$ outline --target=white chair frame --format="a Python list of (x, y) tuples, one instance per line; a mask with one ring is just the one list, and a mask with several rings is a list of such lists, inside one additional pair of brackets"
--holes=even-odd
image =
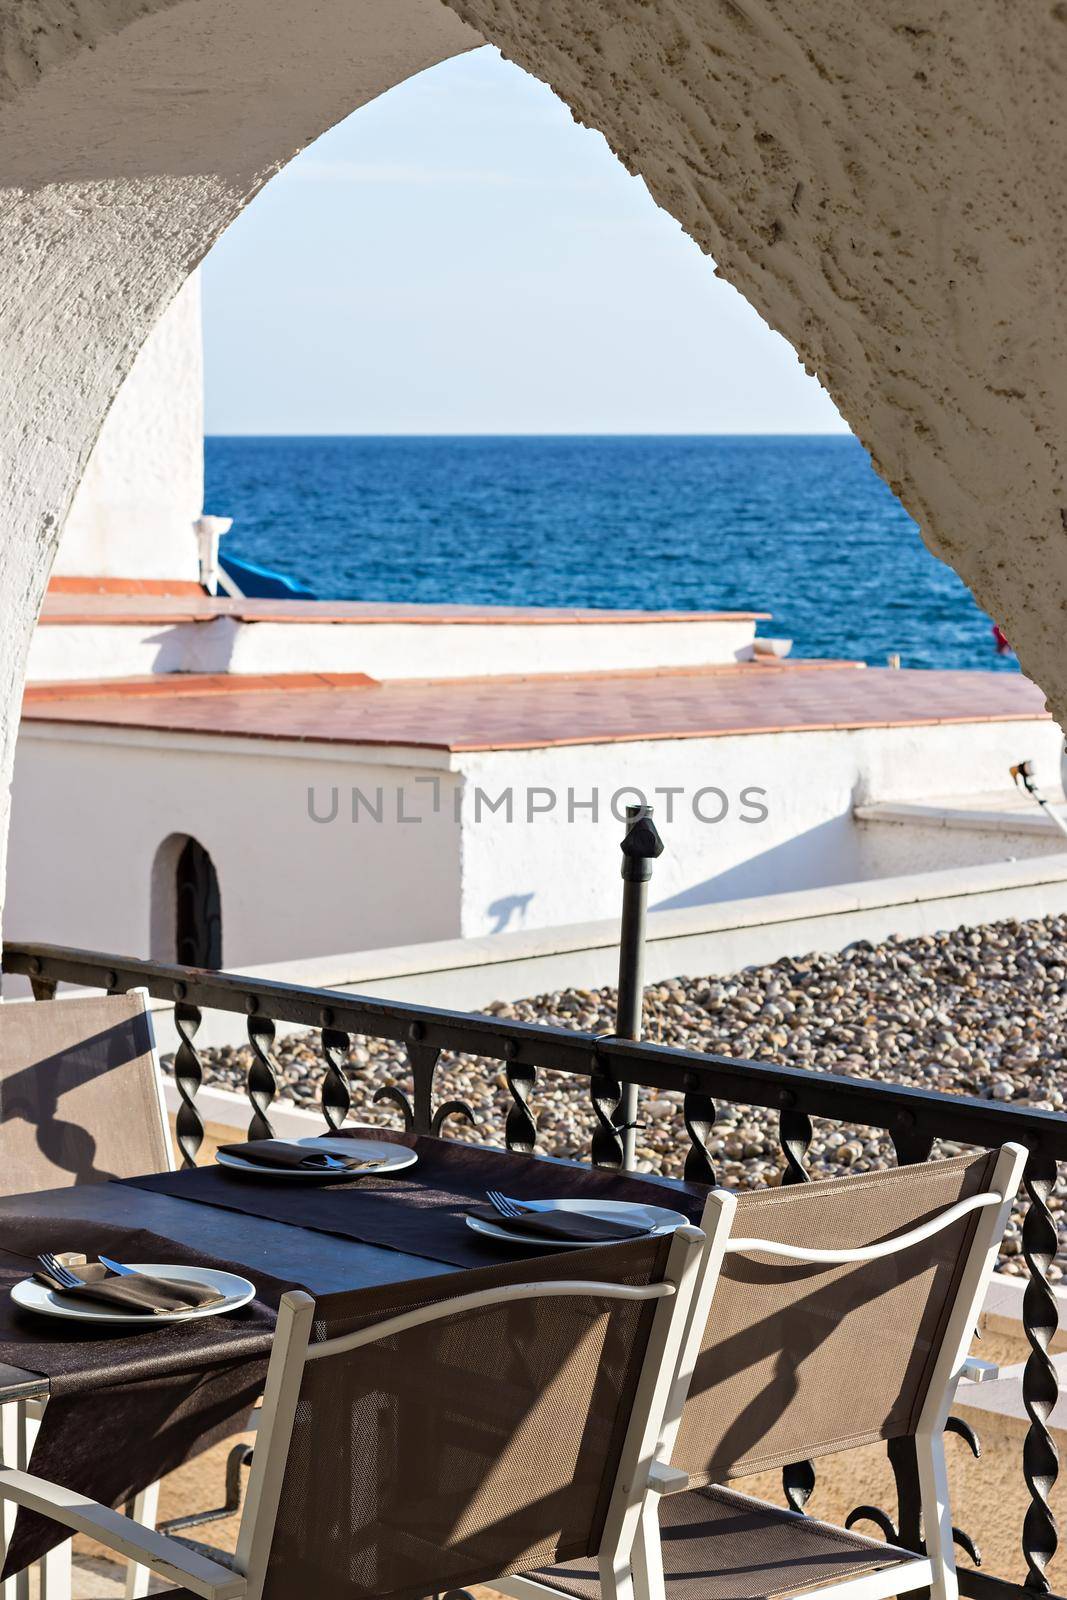
[[(0, 1406), (0, 1452), (5, 1462), (15, 1461), (21, 1469), (27, 1469), (48, 1400), (33, 1399)], [(147, 989), (140, 987), (127, 992), (140, 997), (147, 1030), (163, 1147), (167, 1156), (167, 1171), (175, 1170), (174, 1152), (165, 1100), (162, 1071)], [(38, 1564), (40, 1600), (70, 1600), (72, 1553), (69, 1539), (48, 1553)], [(127, 1567), (124, 1600), (143, 1600), (148, 1593), (150, 1574), (148, 1568), (132, 1561)], [(155, 1483), (134, 1497), (133, 1513), (139, 1520), (154, 1526), (158, 1508), (159, 1483)], [(0, 1600), (29, 1600), (30, 1567), (0, 1583)], [(0, 1509), (0, 1545), (5, 1552), (13, 1532), (17, 1506), (6, 1500)]]
[[(804, 1600), (880, 1600), (929, 1586), (933, 1600), (957, 1600), (958, 1593), (943, 1431), (961, 1378), (981, 1381), (996, 1376), (996, 1366), (968, 1357), (971, 1343), (1028, 1154), (1019, 1144), (1006, 1144), (999, 1152), (989, 1190), (946, 1208), (930, 1221), (888, 1241), (861, 1250), (811, 1250), (755, 1238), (731, 1236), (738, 1200), (729, 1190), (713, 1190), (700, 1223), (707, 1240), (675, 1381), (664, 1413), (664, 1424), (639, 1509), (631, 1563), (635, 1600), (667, 1600), (658, 1521), (661, 1497), (689, 1490), (688, 1474), (670, 1465), (686, 1399), (726, 1255), (758, 1255), (828, 1265), (877, 1260), (922, 1242), (971, 1213), (981, 1213), (946, 1324), (915, 1437), (927, 1555), (909, 1562), (805, 1591)], [(492, 1586), (517, 1600), (570, 1600), (554, 1587), (523, 1576), (492, 1580)], [(603, 1588), (603, 1600), (612, 1600), (609, 1590)]]
[(314, 1299), (300, 1290), (282, 1296), (265, 1386), (256, 1447), (232, 1569), (117, 1511), (14, 1466), (0, 1465), (0, 1500), (5, 1506), (24, 1507), (99, 1541), (138, 1567), (142, 1566), (208, 1600), (261, 1600), (269, 1559), (290, 1440), (305, 1363), (353, 1351), (426, 1324), (490, 1306), (522, 1300), (574, 1296), (610, 1301), (648, 1301), (657, 1303), (608, 1508), (599, 1566), (606, 1586), (622, 1600), (631, 1600), (630, 1556), (645, 1491), (675, 1379), (703, 1257), (704, 1234), (687, 1225), (674, 1231), (662, 1281), (644, 1286), (580, 1280), (533, 1282), (480, 1291), (405, 1313), (351, 1334), (310, 1345)]

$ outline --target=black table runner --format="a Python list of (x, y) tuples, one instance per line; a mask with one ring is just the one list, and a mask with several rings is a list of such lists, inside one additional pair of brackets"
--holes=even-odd
[(487, 1189), (497, 1189), (516, 1199), (573, 1198), (617, 1200), (667, 1207), (699, 1222), (707, 1192), (705, 1187), (516, 1154), (425, 1136), (390, 1134), (378, 1129), (352, 1130), (351, 1136), (389, 1137), (416, 1150), (418, 1163), (388, 1175), (359, 1177), (342, 1182), (306, 1183), (271, 1176), (268, 1171), (237, 1175), (220, 1165), (121, 1181), (128, 1186), (353, 1239), (466, 1269), (513, 1261), (520, 1255), (541, 1253), (517, 1242), (496, 1242), (467, 1228), (464, 1218), (470, 1206), (484, 1204)]
[[(255, 1272), (257, 1299), (239, 1311), (192, 1322), (117, 1328), (49, 1318), (20, 1309), (10, 1298), (11, 1286), (32, 1274), (41, 1250), (68, 1249), (129, 1259), (215, 1267), (248, 1275), (247, 1270), (156, 1234), (93, 1222), (70, 1220), (66, 1237), (57, 1237), (56, 1219), (34, 1215), (32, 1195), (23, 1214), (4, 1214), (0, 1245), (0, 1361), (38, 1373), (49, 1379), (49, 1398), (32, 1452), (30, 1471), (115, 1506), (230, 1433), (261, 1394), (280, 1295), (292, 1285)], [(67, 1530), (44, 1518), (20, 1509), (2, 1576), (17, 1572), (68, 1536)]]
[[(329, 1235), (396, 1252), (414, 1261), (478, 1269), (556, 1253), (482, 1238), (465, 1226), (465, 1212), (493, 1187), (520, 1199), (560, 1197), (623, 1200), (669, 1207), (698, 1221), (707, 1191), (702, 1187), (373, 1128), (350, 1132), (405, 1143), (418, 1153), (418, 1163), (393, 1175), (312, 1186), (264, 1175), (234, 1178), (218, 1165), (103, 1185), (109, 1192), (131, 1191), (120, 1222), (94, 1216), (96, 1185), (44, 1197), (11, 1197), (0, 1210), (0, 1362), (47, 1378), (50, 1394), (29, 1470), (107, 1504), (118, 1505), (239, 1427), (262, 1391), (278, 1302), (284, 1290), (306, 1285), (264, 1272), (258, 1262), (271, 1258), (255, 1235), (262, 1223), (312, 1231), (298, 1256), (312, 1277), (328, 1246), (324, 1238), (311, 1249), (313, 1235)], [(38, 1252), (67, 1249), (124, 1260), (211, 1266), (244, 1274), (256, 1284), (258, 1298), (242, 1311), (185, 1323), (106, 1328), (47, 1318), (20, 1310), (9, 1298), (12, 1284), (32, 1274)], [(161, 1232), (137, 1229), (137, 1190), (236, 1213), (227, 1243), (237, 1260), (225, 1260)], [(20, 1510), (2, 1576), (17, 1572), (68, 1536), (57, 1524)], [(355, 1267), (350, 1291), (368, 1293), (368, 1311), (387, 1290), (387, 1280), (365, 1279)], [(185, 1238), (196, 1237), (193, 1209), (182, 1207), (174, 1230)], [(396, 1281), (411, 1282), (417, 1276), (406, 1262)], [(243, 1246), (254, 1265), (241, 1263)]]

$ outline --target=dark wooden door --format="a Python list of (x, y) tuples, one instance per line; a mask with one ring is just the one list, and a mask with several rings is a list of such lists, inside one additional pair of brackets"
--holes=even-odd
[(178, 857), (176, 883), (176, 959), (179, 964), (218, 970), (222, 965), (221, 901), (217, 874), (206, 850), (195, 839), (189, 838)]

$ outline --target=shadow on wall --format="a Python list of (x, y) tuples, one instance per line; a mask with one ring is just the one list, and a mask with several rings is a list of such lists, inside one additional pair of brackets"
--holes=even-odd
[[(4, 1180), (0, 1181), (0, 1194), (63, 1186), (64, 1178), (76, 1184), (103, 1182), (126, 1175), (98, 1162), (98, 1144), (90, 1125), (111, 1117), (129, 1089), (128, 1069), (151, 1051), (151, 1038), (144, 1017), (131, 1018), (84, 1039), (68, 1038), (69, 1024), (79, 1015), (78, 1010), (51, 1012), (53, 1002), (33, 1003), (3, 1016), (3, 1051), (0, 1123), (4, 1125), (7, 1144)], [(35, 1052), (54, 1035), (57, 1048), (42, 1056)], [(68, 1115), (60, 1116), (60, 1101), (65, 1101)]]
[(650, 910), (663, 911), (713, 904), (732, 899), (774, 894), (858, 880), (864, 875), (855, 824), (848, 813), (822, 823), (749, 859), (662, 900), (650, 904)]
[(178, 623), (149, 636), (148, 642), (157, 648), (151, 669), (154, 674), (181, 672), (224, 673), (230, 670), (238, 634), (238, 624), (232, 617), (216, 617), (208, 622)]
[(525, 926), (527, 910), (535, 896), (532, 891), (524, 894), (518, 894), (502, 897), (490, 903), (487, 908), (488, 914), (495, 919), (494, 925), (489, 929), (490, 934), (496, 934), (511, 930), (514, 922), (518, 927)]

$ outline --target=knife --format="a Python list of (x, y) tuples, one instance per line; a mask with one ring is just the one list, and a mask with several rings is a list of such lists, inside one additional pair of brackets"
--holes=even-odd
[(137, 1269), (127, 1266), (100, 1254), (98, 1257), (100, 1264), (116, 1275), (123, 1276), (139, 1275)]

